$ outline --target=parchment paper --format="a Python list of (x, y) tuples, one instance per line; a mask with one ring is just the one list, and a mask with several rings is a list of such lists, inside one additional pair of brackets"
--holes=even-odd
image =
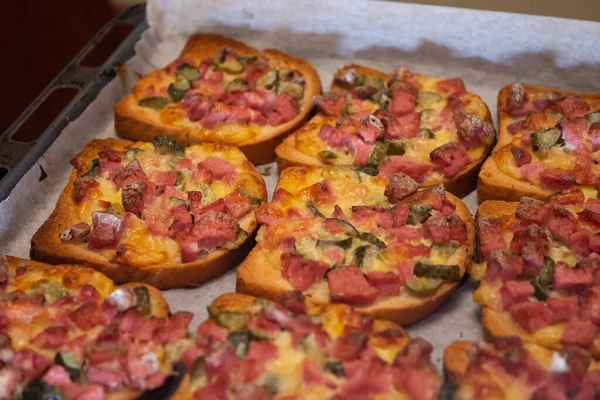
[[(28, 258), (30, 237), (50, 214), (71, 170), (69, 162), (91, 138), (114, 137), (113, 106), (134, 83), (136, 73), (145, 73), (165, 65), (179, 54), (188, 36), (197, 31), (221, 33), (246, 42), (260, 49), (273, 47), (306, 59), (316, 67), (326, 90), (335, 71), (347, 63), (358, 63), (389, 72), (400, 63), (421, 74), (463, 78), (469, 90), (481, 95), (496, 119), (496, 94), (504, 84), (517, 80), (535, 84), (588, 92), (600, 92), (600, 23), (451, 8), (384, 2), (314, 0), (308, 1), (203, 0), (151, 0), (148, 6), (149, 29), (136, 46), (137, 55), (127, 63), (128, 75), (122, 83), (117, 78), (104, 88), (98, 97), (78, 119), (69, 124), (49, 150), (25, 176), (7, 200), (0, 204), (0, 252)], [(457, 339), (483, 339), (478, 310), (471, 297), (475, 284), (469, 280), (433, 315), (408, 329), (412, 335), (425, 337), (435, 346), (433, 360), (439, 363), (445, 346)], [(219, 294), (235, 290), (235, 270), (197, 289), (172, 290), (163, 292), (173, 311), (188, 310), (196, 313), (192, 327), (206, 318), (206, 306)], [(271, 194), (277, 178), (276, 166), (260, 166), (261, 171), (270, 170), (271, 174), (264, 177)], [(473, 193), (463, 199), (474, 213), (477, 207), (476, 197)], [(41, 181), (42, 168), (48, 177)]]

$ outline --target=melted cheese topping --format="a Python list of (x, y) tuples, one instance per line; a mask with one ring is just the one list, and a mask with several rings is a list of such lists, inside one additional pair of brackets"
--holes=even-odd
[[(155, 173), (175, 171), (174, 166), (179, 160), (189, 159), (195, 172), (197, 164), (210, 157), (224, 159), (235, 167), (234, 179), (215, 180), (208, 184), (193, 178), (193, 170), (183, 169), (178, 172), (179, 176), (175, 188), (183, 192), (202, 191), (202, 204), (206, 205), (224, 197), (238, 190), (242, 190), (247, 194), (264, 201), (263, 182), (256, 178), (256, 172), (240, 150), (233, 147), (221, 146), (209, 143), (187, 147), (183, 155), (158, 154), (151, 143), (137, 142), (129, 149), (140, 149), (131, 155), (125, 154), (122, 161), (123, 167), (136, 158), (150, 181)], [(180, 245), (168, 236), (152, 233), (149, 222), (132, 214), (126, 214), (120, 233), (119, 243), (126, 250), (120, 258), (120, 262), (136, 266), (181, 262)], [(123, 211), (122, 198), (122, 190), (106, 174), (95, 177), (100, 186), (92, 189), (86, 199), (74, 207), (79, 222), (92, 223), (92, 213), (96, 211), (107, 211), (106, 202)], [(163, 222), (168, 222), (173, 218), (168, 214), (169, 200), (164, 194), (155, 198), (151, 204), (144, 205)], [(96, 250), (109, 260), (116, 256), (116, 248)], [(244, 216), (240, 222), (242, 226), (247, 223), (248, 219)], [(88, 247), (84, 242), (81, 247)]]
[[(354, 156), (349, 152), (342, 149), (332, 147), (319, 138), (319, 133), (323, 125), (327, 124), (335, 126), (335, 119), (331, 118), (316, 118), (312, 120), (316, 122), (311, 129), (303, 129), (295, 134), (295, 148), (302, 153), (317, 159), (320, 152), (325, 150), (334, 152), (337, 157), (327, 162), (334, 165), (352, 165)], [(435, 139), (419, 137), (411, 139), (402, 139), (407, 145), (404, 156), (408, 160), (421, 163), (431, 164), (430, 153), (435, 149), (447, 143), (458, 142), (459, 138), (456, 127), (450, 128), (442, 127), (434, 131)], [(441, 95), (443, 100), (429, 102), (422, 104), (417, 103), (415, 111), (420, 112), (426, 110), (433, 111), (436, 116), (447, 106), (447, 97), (439, 91), (437, 84), (442, 78), (415, 75), (422, 87), (419, 92), (432, 92)], [(485, 103), (477, 96), (471, 93), (466, 93), (459, 98), (465, 105), (466, 111), (484, 120), (488, 113)], [(475, 161), (483, 158), (487, 146), (477, 146), (467, 150), (471, 160)], [(422, 184), (434, 184), (444, 179), (437, 171), (432, 171), (426, 177)], [(373, 112), (378, 108), (377, 104), (364, 100), (364, 104), (371, 108)], [(422, 121), (420, 126), (425, 129), (428, 125)]]

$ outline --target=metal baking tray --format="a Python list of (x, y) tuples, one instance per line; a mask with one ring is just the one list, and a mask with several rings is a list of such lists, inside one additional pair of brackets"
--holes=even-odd
[[(134, 55), (134, 46), (140, 38), (143, 31), (148, 28), (146, 20), (146, 4), (138, 4), (127, 9), (103, 26), (72, 60), (48, 85), (9, 127), (6, 131), (0, 134), (0, 202), (5, 200), (19, 181), (52, 144), (69, 122), (77, 118), (96, 97), (102, 88), (110, 82), (116, 75), (115, 68), (119, 66)], [(55, 90), (65, 88), (74, 89), (78, 92), (37, 139), (27, 142), (14, 140), (14, 136), (21, 127), (31, 118), (34, 113)], [(133, 27), (131, 32), (105, 61), (98, 67), (83, 67), (82, 62), (112, 30), (118, 25), (129, 25)]]

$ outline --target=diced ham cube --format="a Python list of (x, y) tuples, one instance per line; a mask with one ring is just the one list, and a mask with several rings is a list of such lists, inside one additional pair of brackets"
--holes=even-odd
[(457, 131), (462, 141), (466, 146), (468, 148), (483, 144), (487, 145), (492, 143), (495, 137), (495, 132), (492, 126), (482, 120), (478, 117), (462, 109), (454, 111), (453, 116), (453, 120), (457, 127)]
[(341, 91), (330, 91), (320, 95), (313, 97), (313, 102), (318, 109), (328, 116), (333, 117), (337, 117), (341, 115), (347, 102), (348, 93)]
[(395, 173), (403, 173), (411, 177), (418, 182), (423, 182), (428, 174), (433, 170), (433, 165), (411, 161), (407, 158), (403, 156), (388, 156), (388, 162), (380, 169), (379, 176), (388, 181)]
[(244, 216), (249, 213), (252, 209), (252, 205), (246, 196), (245, 196), (238, 191), (231, 193), (224, 197), (224, 201), (225, 211), (229, 216), (236, 220), (240, 220)]
[(513, 305), (509, 310), (512, 317), (523, 329), (529, 333), (532, 333), (548, 325), (551, 320), (552, 322), (553, 315), (552, 311), (539, 302), (535, 301), (531, 302), (523, 302)]
[(194, 239), (197, 239), (200, 249), (213, 249), (224, 245), (224, 244), (233, 242), (237, 239), (239, 232), (239, 224), (226, 214), (220, 213), (209, 213), (203, 215), (197, 219), (191, 233)]
[(347, 136), (348, 138), (349, 133), (339, 128), (326, 124), (321, 126), (318, 136), (319, 138), (333, 148), (339, 148), (344, 146)]
[(395, 296), (399, 294), (400, 286), (400, 277), (393, 272), (375, 271), (369, 271), (367, 275), (368, 280), (371, 286), (375, 287), (378, 291), (379, 295), (386, 296)]
[(534, 223), (542, 225), (552, 209), (552, 205), (546, 203), (540, 200), (525, 196), (520, 198), (519, 204), (515, 213), (516, 217), (529, 223)]
[(76, 203), (78, 204), (80, 203), (89, 197), (94, 189), (99, 187), (99, 182), (93, 178), (88, 176), (84, 176), (75, 180), (73, 184), (73, 196)]
[(228, 161), (221, 158), (210, 156), (198, 164), (198, 169), (210, 171), (214, 180), (220, 180), (225, 179), (229, 177), (235, 177), (235, 165)]
[(479, 216), (477, 219), (478, 236), (479, 252), (485, 261), (493, 250), (505, 250), (507, 247), (502, 235), (502, 220), (498, 218), (494, 218), (485, 216)]
[[(581, 205), (584, 203), (585, 199), (584, 193), (579, 189), (575, 188), (566, 191), (553, 193), (548, 197), (548, 201), (552, 204), (558, 206), (577, 205)], [(600, 200), (591, 199), (589, 200), (594, 200), (600, 202)]]
[(414, 279), (414, 266), (415, 262), (411, 260), (407, 260), (405, 261), (401, 261), (396, 264), (396, 270), (398, 271), (399, 281), (402, 286), (408, 281)]
[(308, 289), (315, 283), (323, 280), (326, 272), (330, 266), (322, 262), (301, 259), (297, 254), (285, 253), (281, 255), (281, 266), (282, 276), (289, 281), (294, 288), (303, 291)]
[(546, 301), (548, 307), (553, 313), (553, 322), (559, 322), (566, 321), (574, 315), (576, 315), (578, 310), (578, 296), (574, 295), (566, 298), (559, 298), (549, 297)]
[(416, 105), (416, 97), (418, 92), (418, 88), (401, 82), (395, 82), (390, 88), (392, 100), (387, 110), (392, 114), (402, 116), (414, 112)]
[(524, 147), (516, 146), (511, 146), (511, 152), (515, 161), (516, 166), (519, 167), (531, 163), (532, 159), (532, 157), (530, 153)]
[(596, 284), (595, 286), (589, 289), (585, 295), (582, 307), (583, 307), (583, 314), (587, 316), (593, 322), (600, 327), (600, 285)]
[(92, 212), (92, 228), (88, 240), (90, 248), (97, 249), (113, 247), (118, 243), (122, 220), (116, 216), (112, 214), (100, 212)]
[(559, 124), (560, 129), (562, 133), (562, 136), (566, 143), (567, 143), (574, 148), (577, 148), (582, 145), (584, 136), (588, 130), (588, 126), (585, 118), (581, 117), (572, 117), (570, 118), (566, 118), (561, 120)]
[(196, 341), (198, 342), (208, 338), (211, 340), (219, 342), (226, 340), (229, 332), (226, 328), (222, 327), (215, 323), (212, 319), (208, 319), (200, 324), (197, 328), (196, 333)]
[(540, 182), (542, 187), (546, 189), (568, 189), (572, 187), (576, 182), (576, 175), (571, 171), (559, 168), (546, 167), (539, 175)]
[(450, 177), (455, 175), (465, 167), (471, 163), (471, 158), (462, 146), (455, 142), (449, 142), (435, 149), (429, 154), (435, 170), (439, 172), (445, 177)]
[(385, 130), (385, 138), (388, 139), (411, 138), (415, 138), (419, 135), (420, 121), (420, 113), (412, 112), (401, 117), (396, 117), (392, 115), (385, 116), (381, 120), (383, 123)]
[(594, 283), (594, 276), (592, 271), (582, 268), (575, 267), (571, 268), (565, 262), (558, 262), (555, 266), (555, 271), (553, 283), (553, 289), (577, 292), (593, 285)]
[(50, 327), (41, 332), (33, 339), (32, 343), (39, 347), (44, 348), (57, 349), (68, 341), (68, 332), (66, 328), (62, 326), (58, 326), (54, 327)]
[(325, 351), (329, 356), (343, 362), (353, 361), (358, 358), (361, 352), (365, 349), (368, 342), (368, 338), (363, 332), (357, 332), (344, 335), (338, 337), (329, 344)]
[(458, 97), (466, 93), (466, 90), (464, 82), (461, 78), (454, 78), (450, 79), (441, 80), (437, 82), (437, 88), (443, 93), (448, 96), (454, 96)]
[(586, 200), (585, 208), (596, 213), (599, 213), (600, 215), (600, 200), (590, 198)]
[(494, 282), (499, 279), (503, 281), (514, 280), (523, 272), (523, 258), (517, 254), (506, 250), (494, 250), (490, 252), (487, 262), (487, 267), (485, 276), (485, 280), (489, 282)]
[(588, 103), (582, 98), (577, 96), (567, 97), (562, 100), (558, 102), (558, 104), (563, 114), (568, 117), (573, 117), (582, 116), (586, 114), (590, 111), (590, 107)]
[(591, 321), (587, 319), (583, 319), (577, 316), (574, 316), (568, 320), (565, 326), (563, 334), (561, 337), (561, 344), (567, 344), (578, 345), (584, 347), (591, 347), (596, 339), (599, 328)]
[(455, 213), (448, 216), (444, 216), (428, 219), (423, 226), (425, 237), (430, 238), (434, 244), (454, 243), (461, 245), (467, 240), (467, 228), (465, 223)]
[(527, 281), (506, 281), (500, 290), (500, 295), (502, 304), (504, 309), (508, 310), (515, 304), (523, 302), (532, 297), (535, 291), (531, 283)]
[(143, 170), (142, 171), (141, 165), (137, 159), (134, 159), (116, 174), (113, 179), (114, 183), (120, 188), (126, 185), (137, 182), (142, 182), (147, 181), (147, 177)]
[(355, 305), (360, 305), (371, 304), (376, 298), (378, 294), (377, 289), (371, 286), (356, 265), (344, 266), (346, 267), (337, 268), (329, 272), (327, 276), (330, 293), (331, 302), (338, 302)]
[(385, 189), (384, 194), (388, 199), (390, 203), (394, 204), (396, 203), (417, 191), (418, 187), (418, 183), (414, 179), (407, 175), (399, 172), (393, 175), (389, 181)]
[(309, 187), (309, 191), (316, 205), (328, 205), (335, 202), (337, 199), (337, 195), (334, 187), (332, 181), (328, 180), (324, 180)]
[(15, 353), (11, 362), (13, 367), (19, 370), (28, 380), (32, 380), (40, 376), (52, 363), (51, 359), (32, 350), (27, 348), (24, 348)]
[(272, 112), (268, 116), (268, 120), (269, 124), (273, 126), (277, 126), (281, 124), (286, 123), (294, 119), (299, 113), (299, 107), (297, 101), (288, 93), (284, 91), (277, 95), (273, 104), (273, 108)]
[(261, 376), (265, 369), (265, 363), (266, 363), (276, 358), (278, 353), (278, 347), (268, 341), (251, 341), (248, 351), (237, 372), (237, 378), (242, 382), (252, 382)]
[(156, 171), (151, 174), (150, 180), (158, 186), (165, 186), (169, 185), (174, 186), (178, 176), (178, 172), (174, 171)]

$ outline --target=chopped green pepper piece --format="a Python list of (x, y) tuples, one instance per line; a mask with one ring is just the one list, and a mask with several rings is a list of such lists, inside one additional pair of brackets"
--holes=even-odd
[(436, 136), (432, 130), (427, 128), (420, 129), (419, 136), (424, 138), (431, 139), (435, 139)]
[(127, 150), (126, 150), (124, 154), (124, 159), (126, 162), (130, 162), (131, 161), (139, 154), (144, 152), (144, 150), (139, 148), (131, 148)]
[(360, 171), (367, 175), (373, 176), (377, 176), (379, 173), (379, 172), (378, 168), (369, 166), (365, 166), (360, 169)]
[(334, 152), (327, 150), (323, 150), (318, 153), (318, 156), (321, 161), (327, 164), (331, 163), (331, 160), (333, 160), (337, 158), (337, 156)]
[(458, 281), (461, 279), (460, 274), (460, 269), (458, 265), (441, 265), (429, 264), (419, 261), (417, 261), (414, 267), (414, 276), (422, 278), (430, 278), (442, 280), (447, 281)]
[(214, 58), (214, 66), (215, 70), (224, 72), (230, 74), (240, 74), (244, 72), (245, 66), (238, 56), (234, 59), (227, 61), (226, 60), (229, 53), (228, 49), (224, 49)]
[(98, 166), (99, 168), (100, 162), (98, 158), (96, 158), (92, 160), (90, 164), (90, 167), (86, 173), (81, 176), (88, 176), (92, 177), (97, 176), (99, 171), (97, 170)]
[(75, 354), (62, 351), (58, 351), (54, 359), (54, 363), (64, 368), (69, 375), (72, 382), (78, 380), (81, 375), (81, 362), (77, 358)]
[(154, 149), (161, 154), (176, 153), (182, 153), (186, 150), (182, 146), (178, 144), (176, 140), (170, 137), (166, 136), (155, 136), (153, 142)]
[(248, 319), (248, 315), (244, 313), (240, 312), (232, 311), (228, 311), (222, 308), (208, 306), (208, 312), (210, 316), (217, 324), (226, 328), (232, 331), (236, 331), (245, 330), (247, 326)]
[(124, 215), (125, 214), (125, 210), (123, 206), (121, 204), (117, 203), (111, 203), (106, 212), (120, 217)]
[(235, 331), (228, 334), (227, 338), (230, 343), (234, 349), (238, 358), (242, 359), (246, 354), (248, 350), (250, 343), (252, 339), (250, 331)]
[(436, 103), (442, 100), (442, 97), (438, 94), (434, 92), (424, 91), (420, 91), (417, 95), (417, 107), (425, 107), (431, 105), (432, 103)]
[(231, 92), (235, 90), (238, 90), (243, 89), (248, 87), (248, 81), (244, 79), (240, 78), (237, 78), (233, 80), (226, 86), (226, 92)]
[(379, 90), (380, 89), (385, 88), (385, 85), (382, 79), (376, 77), (368, 76), (368, 75), (364, 77), (364, 78), (361, 85), (359, 86), (367, 86), (375, 88)]
[(297, 83), (289, 81), (279, 81), (276, 85), (275, 94), (279, 94), (283, 92), (287, 92), (289, 94), (298, 101), (304, 97), (304, 87)]
[(61, 391), (50, 384), (46, 382), (39, 379), (34, 380), (29, 382), (23, 389), (20, 399), (23, 400), (63, 400), (63, 396)]
[(44, 295), (46, 304), (51, 304), (61, 298), (69, 295), (68, 290), (64, 286), (59, 283), (55, 281), (50, 281), (45, 279), (41, 279), (32, 284), (32, 289), (33, 289), (42, 291)]
[(281, 386), (280, 378), (276, 373), (268, 371), (264, 374), (262, 387), (267, 391), (273, 395), (276, 395), (281, 390), (280, 386)]
[(377, 168), (387, 153), (388, 147), (388, 143), (384, 142), (377, 142), (371, 154), (368, 159), (367, 163), (367, 167)]
[(406, 143), (403, 141), (388, 141), (387, 155), (401, 155), (405, 154), (406, 147)]
[(556, 128), (552, 128), (543, 130), (532, 133), (531, 138), (531, 142), (534, 148), (548, 149), (556, 144), (560, 144), (562, 137), (560, 129)]
[(315, 204), (311, 201), (309, 201), (306, 205), (309, 210), (316, 216), (323, 217), (325, 217), (318, 209)]
[(278, 74), (276, 70), (272, 69), (260, 78), (257, 80), (256, 85), (258, 88), (263, 88), (268, 90), (273, 88), (278, 78)]
[(178, 87), (176, 83), (171, 83), (167, 89), (167, 93), (172, 97), (173, 101), (177, 101), (181, 100), (189, 89), (190, 87), (188, 82), (188, 87), (184, 89), (185, 85), (181, 85)]
[(359, 232), (358, 237), (360, 239), (368, 242), (372, 244), (381, 249), (386, 248), (386, 244), (378, 238), (374, 234), (367, 232)]
[(371, 246), (367, 245), (364, 245), (362, 246), (358, 246), (354, 251), (353, 259), (353, 263), (359, 266), (363, 265), (364, 258), (368, 248)]
[(418, 277), (418, 278), (413, 279), (406, 282), (406, 286), (416, 295), (425, 296), (429, 295), (435, 292), (441, 284), (442, 280), (435, 279), (429, 278), (422, 278)]
[(170, 201), (170, 205), (169, 203), (170, 208), (172, 208), (185, 204), (187, 207), (187, 202), (186, 200), (175, 197), (170, 197), (169, 199)]
[(337, 246), (346, 249), (350, 248), (352, 244), (352, 238), (348, 237), (348, 238), (336, 240), (323, 240), (321, 239), (317, 240), (317, 241), (316, 245), (321, 247), (325, 246)]
[(197, 380), (204, 379), (206, 376), (206, 367), (205, 358), (206, 357), (202, 356), (198, 358), (197, 358), (192, 367), (190, 371), (190, 380), (193, 382)]
[(137, 299), (137, 309), (141, 315), (146, 316), (150, 315), (151, 311), (151, 305), (150, 296), (147, 286), (137, 286), (133, 288), (134, 294), (135, 294)]
[(344, 368), (341, 362), (336, 360), (329, 360), (325, 362), (324, 369), (337, 377), (344, 377), (345, 373)]
[(243, 195), (249, 200), (251, 204), (255, 205), (259, 205), (262, 203), (262, 199), (251, 194), (246, 188), (242, 187), (238, 187), (239, 192)]
[(550, 291), (550, 287), (553, 281), (555, 269), (555, 262), (549, 257), (545, 255), (543, 265), (537, 277), (534, 278), (531, 282), (535, 290), (534, 297), (541, 301), (545, 301), (549, 297)]
[(600, 122), (600, 111), (595, 111), (597, 112), (590, 113), (586, 115), (586, 119), (589, 124)]
[(409, 215), (406, 223), (409, 225), (417, 225), (422, 223), (426, 221), (430, 214), (433, 208), (430, 204), (424, 203), (414, 203), (409, 206)]
[(292, 71), (286, 68), (282, 68), (277, 70), (277, 74), (278, 78), (282, 80), (286, 80), (291, 79), (293, 75)]
[(445, 382), (442, 386), (439, 395), (438, 400), (452, 400), (456, 399), (456, 394), (459, 388), (459, 386), (458, 385), (453, 383)]
[(177, 68), (176, 73), (176, 81), (180, 81), (185, 80), (192, 82), (200, 78), (200, 74), (199, 69), (188, 64), (182, 64)]
[(138, 104), (143, 107), (153, 108), (154, 109), (159, 110), (163, 108), (167, 105), (169, 104), (169, 99), (165, 97), (160, 96), (156, 96), (154, 97), (145, 98), (140, 100), (139, 100)]

